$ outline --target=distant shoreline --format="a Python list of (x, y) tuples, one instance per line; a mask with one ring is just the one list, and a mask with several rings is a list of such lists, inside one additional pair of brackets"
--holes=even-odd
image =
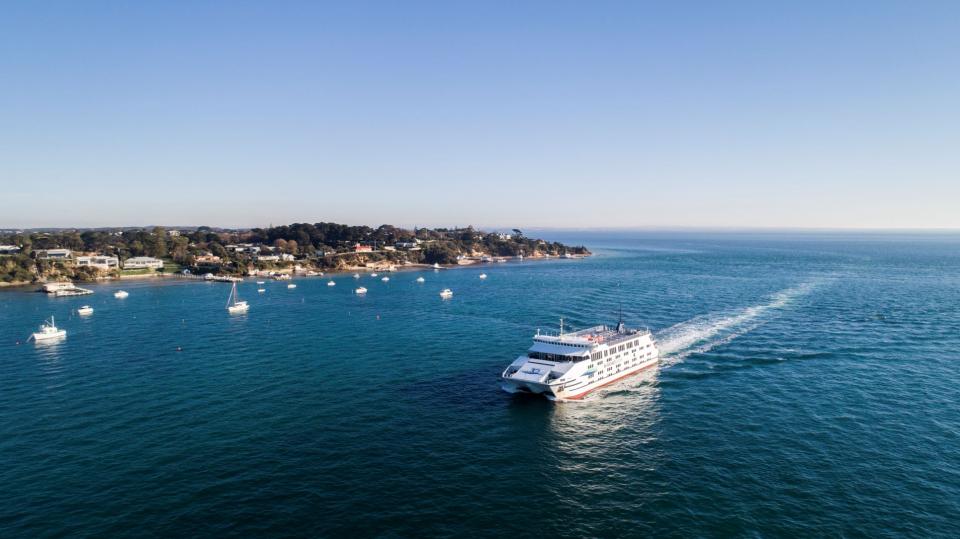
[[(363, 267), (351, 267), (319, 272), (323, 275), (308, 275), (304, 272), (296, 272), (276, 270), (273, 272), (289, 275), (293, 278), (303, 279), (338, 276), (351, 276), (355, 273), (392, 273), (435, 270), (440, 271), (482, 267), (511, 267), (525, 262), (559, 260), (570, 260), (559, 257), (526, 257), (521, 260), (509, 259), (505, 262), (487, 262), (473, 261), (461, 264), (443, 264), (437, 269), (431, 264), (424, 264), (420, 263), (404, 265), (396, 265), (393, 270), (386, 269)], [(153, 273), (104, 278), (92, 280), (77, 280), (72, 282), (79, 284), (107, 284), (125, 281), (151, 280), (164, 281), (184, 281), (211, 282), (194, 275), (184, 275), (176, 273)], [(18, 289), (39, 292), (44, 284), (57, 281), (39, 282), (0, 283), (0, 291), (18, 291)], [(266, 275), (244, 275), (240, 277), (244, 280), (271, 279)], [(593, 256), (593, 253), (576, 258), (578, 259)]]

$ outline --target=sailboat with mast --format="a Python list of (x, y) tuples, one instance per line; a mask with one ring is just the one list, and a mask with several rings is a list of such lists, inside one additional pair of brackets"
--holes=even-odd
[(236, 314), (245, 313), (249, 310), (249, 306), (247, 302), (239, 299), (236, 282), (233, 282), (226, 308), (230, 314)]

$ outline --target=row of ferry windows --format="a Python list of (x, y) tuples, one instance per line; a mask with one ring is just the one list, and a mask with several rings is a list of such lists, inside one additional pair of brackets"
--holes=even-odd
[[(601, 379), (614, 374), (613, 369), (615, 368), (612, 366), (606, 368), (607, 374), (604, 373), (603, 369), (598, 370), (596, 373), (590, 373), (587, 378), (594, 378), (595, 376)], [(626, 365), (622, 364), (616, 364), (616, 372), (620, 372), (622, 366), (629, 367), (636, 364), (639, 358), (633, 358), (632, 361), (626, 362)], [(593, 366), (591, 364), (588, 368)]]
[[(591, 359), (600, 359), (608, 356), (614, 353), (623, 352), (627, 348), (633, 348), (635, 344), (631, 341), (628, 345), (621, 345), (616, 348), (607, 349), (601, 352), (596, 352), (591, 355)], [(637, 347), (642, 348), (649, 348), (652, 344), (648, 344), (640, 347), (638, 343)]]
[[(583, 359), (581, 356), (568, 356), (560, 354), (555, 354), (539, 352), (528, 352), (528, 358), (552, 361), (577, 361)], [(635, 346), (633, 341), (625, 345), (619, 345), (618, 347), (605, 350), (601, 352), (595, 352), (589, 357), (594, 360), (600, 359), (623, 351), (627, 348), (632, 348)], [(648, 348), (652, 346), (650, 343), (644, 346), (636, 345), (639, 348)]]

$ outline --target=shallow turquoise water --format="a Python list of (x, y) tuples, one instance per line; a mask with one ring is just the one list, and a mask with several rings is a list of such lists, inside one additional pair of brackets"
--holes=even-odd
[[(299, 279), (295, 290), (270, 281), (261, 296), (252, 280), (239, 287), (252, 306), (249, 315), (229, 317), (224, 309), (229, 286), (191, 282), (95, 285), (95, 296), (56, 300), (34, 292), (0, 292), (0, 537), (96, 536), (530, 536), (960, 536), (960, 240), (957, 236), (596, 234), (550, 238), (585, 243), (598, 254), (590, 259), (514, 263), (450, 271), (397, 273), (388, 284), (365, 276), (368, 297), (353, 296), (354, 279), (340, 275), (334, 288), (321, 278)], [(653, 328), (666, 357), (660, 369), (612, 386), (581, 403), (555, 404), (499, 391), (496, 376), (525, 347), (537, 327), (553, 329), (561, 315), (572, 326), (615, 321), (620, 298), (627, 323)], [(70, 336), (58, 345), (17, 344), (51, 313)], [(97, 309), (88, 319), (70, 313), (84, 303)], [(444, 286), (456, 292), (449, 302), (437, 297)], [(125, 301), (111, 297), (121, 287), (132, 293)]]

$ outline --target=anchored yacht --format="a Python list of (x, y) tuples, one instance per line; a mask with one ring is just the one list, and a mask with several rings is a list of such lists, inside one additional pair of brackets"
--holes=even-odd
[(570, 333), (564, 333), (562, 318), (559, 334), (548, 334), (538, 331), (528, 352), (515, 360), (502, 374), (502, 388), (509, 393), (525, 392), (544, 395), (551, 400), (574, 400), (582, 398), (593, 390), (657, 364), (659, 360), (659, 352), (651, 332), (646, 329), (627, 329), (621, 320), (615, 327), (600, 325)]
[(67, 332), (64, 330), (56, 327), (54, 318), (52, 315), (50, 319), (42, 324), (37, 332), (32, 333), (31, 338), (36, 342), (60, 339), (65, 338)]
[(238, 295), (236, 282), (234, 282), (227, 302), (226, 308), (230, 314), (235, 314), (246, 313), (249, 309), (249, 305), (247, 301), (240, 300)]

